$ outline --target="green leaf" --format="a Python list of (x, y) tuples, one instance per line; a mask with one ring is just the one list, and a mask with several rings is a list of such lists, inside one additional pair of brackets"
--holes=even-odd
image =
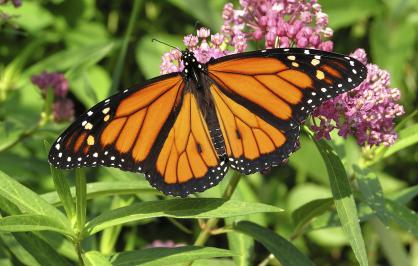
[[(91, 199), (99, 197), (119, 195), (127, 195), (139, 193), (148, 193), (150, 192), (155, 193), (155, 189), (152, 188), (147, 181), (144, 180), (140, 181), (123, 181), (107, 182), (103, 182), (87, 183), (87, 199)], [(57, 193), (58, 192), (48, 192), (50, 193), (43, 194), (42, 198), (52, 205), (59, 205), (61, 201)], [(70, 188), (72, 199), (75, 199), (75, 186)]]
[(179, 8), (184, 11), (192, 15), (206, 26), (211, 28), (214, 30), (218, 29), (222, 24), (221, 15), (214, 5), (216, 1), (210, 1), (188, 0), (170, 0), (171, 3)]
[(8, 249), (13, 256), (21, 263), (24, 265), (31, 265), (36, 266), (40, 265), (32, 255), (16, 240), (12, 233), (2, 233), (1, 235), (0, 233), (0, 238), (4, 244)]
[(53, 247), (50, 246), (42, 240), (32, 233), (27, 233), (21, 232), (23, 233), (12, 233), (16, 239), (37, 261), (40, 265), (45, 266), (54, 266), (58, 265), (67, 266), (71, 265), (68, 261), (58, 254)]
[(40, 231), (48, 230), (50, 231), (54, 231), (68, 236), (75, 237), (70, 228), (63, 226), (60, 222), (49, 216), (44, 215), (28, 214), (23, 214), (21, 215), (15, 215), (4, 217), (0, 219), (0, 231), (9, 232), (17, 232)]
[[(102, 254), (106, 255), (114, 253), (114, 249), (116, 244), (118, 240), (122, 229), (122, 225), (118, 225), (120, 226), (115, 226), (104, 230), (101, 235), (100, 243), (100, 247), (99, 249)], [(110, 208), (114, 209), (131, 205), (134, 200), (134, 197), (119, 197), (117, 196), (113, 198)]]
[(403, 190), (390, 194), (392, 195), (387, 196), (392, 200), (400, 204), (406, 205), (404, 204), (406, 204), (418, 195), (418, 185), (414, 185), (416, 186), (409, 187)]
[(379, 219), (388, 226), (390, 225), (390, 220), (396, 223), (402, 228), (418, 237), (418, 216), (415, 212), (400, 204), (394, 201), (384, 198), (382, 190), (377, 176), (371, 172), (367, 172), (356, 167), (356, 173), (360, 191), (366, 202), (375, 212)]
[(112, 266), (129, 266), (133, 265), (152, 266), (171, 265), (177, 263), (187, 262), (201, 259), (205, 259), (219, 257), (229, 257), (235, 255), (228, 250), (209, 247), (185, 246), (184, 247), (166, 248), (152, 248), (135, 251), (122, 252), (114, 255), (111, 259)]
[(20, 26), (29, 32), (36, 34), (35, 32), (37, 32), (51, 25), (54, 21), (54, 17), (48, 9), (43, 8), (41, 2), (28, 2), (18, 8), (16, 8), (11, 5), (2, 6), (2, 12), (4, 12), (10, 16), (17, 16), (17, 18), (13, 20), (16, 24)]
[(380, 12), (382, 6), (378, 0), (370, 0), (366, 1), (360, 0), (351, 0), (349, 5), (342, 4), (342, 2), (333, 0), (321, 0), (321, 5), (324, 12), (328, 14), (329, 18), (330, 27), (335, 30), (340, 28), (349, 26), (361, 20), (365, 20), (369, 17), (374, 15)]
[(408, 233), (412, 233), (416, 237), (418, 237), (418, 214), (412, 210), (391, 200), (385, 199), (385, 207), (388, 212), (390, 218), (401, 227), (407, 231)]
[(212, 265), (221, 266), (237, 266), (237, 265), (233, 260), (227, 259), (200, 259), (198, 260), (193, 262), (192, 266), (214, 266)]
[(64, 177), (62, 171), (57, 169), (52, 166), (50, 166), (51, 172), (53, 179), (56, 191), (56, 195), (58, 195), (64, 208), (68, 218), (72, 223), (75, 216), (75, 207), (74, 202), (72, 198), (69, 185), (66, 177)]
[(164, 42), (168, 43), (173, 46), (177, 47), (181, 47), (183, 46), (181, 37), (177, 36), (168, 35), (162, 34), (156, 34), (152, 36), (145, 36), (138, 42), (135, 53), (136, 57), (136, 61), (139, 66), (144, 74), (146, 78), (151, 78), (159, 75), (160, 71), (160, 65), (162, 62), (162, 56), (165, 52), (169, 52), (171, 48), (167, 47), (164, 45), (159, 45), (152, 41), (153, 38), (160, 40), (164, 40)]
[(87, 223), (85, 232), (88, 236), (94, 234), (106, 228), (117, 225), (149, 218), (162, 217), (185, 218), (221, 218), (245, 215), (249, 214), (265, 212), (279, 212), (283, 209), (273, 206), (257, 203), (251, 203), (215, 198), (187, 198), (185, 199), (178, 199), (159, 201), (144, 202), (113, 210), (104, 213), (95, 218)]
[(110, 92), (111, 84), (111, 79), (109, 75), (104, 68), (94, 65), (82, 71), (81, 71), (76, 75), (71, 78), (71, 90), (83, 104), (87, 107), (93, 106), (98, 102), (104, 99), (109, 96)]
[(389, 219), (388, 214), (385, 208), (385, 200), (383, 194), (382, 188), (378, 179), (376, 175), (372, 172), (368, 172), (364, 169), (360, 169), (357, 165), (354, 168), (357, 179), (358, 186), (361, 193), (365, 201), (376, 213), (380, 220), (386, 224), (388, 224)]
[(294, 245), (284, 238), (278, 235), (274, 232), (268, 229), (247, 221), (242, 221), (235, 225), (234, 228), (235, 230), (249, 235), (259, 242), (269, 250), (280, 262), (284, 266), (315, 265), (306, 256), (297, 249)]
[(83, 260), (86, 266), (112, 266), (108, 259), (99, 252), (97, 251), (90, 251), (83, 254)]
[(341, 161), (326, 141), (320, 140), (315, 142), (323, 158), (326, 165), (335, 204), (337, 212), (341, 222), (342, 227), (348, 239), (356, 257), (361, 266), (368, 265), (366, 250), (360, 227), (359, 220), (355, 203), (345, 169)]
[[(388, 14), (384, 16), (378, 17), (372, 21), (369, 37), (370, 43), (370, 49), (374, 63), (379, 65), (382, 69), (386, 69), (391, 75), (391, 83), (392, 87), (403, 87), (406, 73), (405, 68), (414, 55), (414, 45), (417, 33), (416, 28), (410, 20), (406, 19), (398, 19)], [(402, 93), (404, 101), (410, 101), (408, 96), (412, 96), (408, 90), (403, 90)], [(382, 34), (383, 31), (386, 34)]]
[(34, 235), (35, 235), (40, 239), (47, 243), (49, 246), (53, 247), (56, 252), (61, 255), (73, 261), (78, 261), (78, 257), (73, 244), (68, 238), (62, 235), (58, 234), (54, 232), (44, 231), (40, 232), (35, 232)]
[(42, 215), (48, 216), (60, 223), (64, 227), (72, 228), (64, 214), (48, 203), (32, 191), (19, 183), (0, 171), (0, 196), (4, 197), (10, 201), (19, 208), (22, 213), (26, 213)]
[(319, 199), (311, 201), (301, 206), (292, 213), (292, 217), (294, 222), (295, 227), (294, 232), (298, 232), (310, 222), (311, 220), (327, 211), (333, 204), (333, 199), (331, 198), (327, 198), (323, 199)]
[(415, 124), (403, 129), (399, 132), (399, 137), (398, 139), (392, 146), (388, 147), (384, 153), (384, 158), (388, 157), (393, 154), (399, 151), (409, 147), (418, 143), (418, 124)]
[(91, 66), (95, 64), (102, 59), (112, 51), (118, 45), (114, 42), (107, 42), (83, 47), (73, 48), (69, 50), (65, 50), (54, 54), (46, 58), (32, 66), (24, 73), (28, 76), (39, 73), (43, 71), (59, 71), (61, 72), (69, 70), (74, 71), (82, 69), (87, 69)]
[(400, 265), (398, 266), (407, 265), (412, 265), (409, 260), (408, 256), (400, 239), (394, 230), (390, 230), (375, 217), (370, 221), (373, 228), (376, 232), (380, 239), (380, 244), (385, 255), (391, 265)]

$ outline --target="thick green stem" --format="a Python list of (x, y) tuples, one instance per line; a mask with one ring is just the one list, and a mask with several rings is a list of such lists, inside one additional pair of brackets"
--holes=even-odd
[(128, 25), (122, 44), (120, 52), (118, 56), (115, 68), (113, 74), (112, 78), (113, 82), (112, 84), (111, 91), (112, 93), (116, 92), (119, 86), (121, 75), (123, 68), (123, 66), (126, 56), (130, 38), (134, 29), (135, 21), (136, 23), (139, 12), (141, 0), (135, 0), (133, 4), (133, 8), (129, 19)]
[(84, 266), (85, 265), (83, 260), (82, 251), (80, 240), (79, 242), (78, 239), (76, 243), (75, 241), (75, 245), (77, 256), (78, 256), (79, 264), (80, 266)]
[(86, 218), (86, 179), (84, 174), (81, 169), (76, 169), (76, 214), (77, 218), (76, 229), (77, 237), (74, 242), (75, 247), (79, 258), (80, 265), (84, 266), (82, 255), (83, 251), (82, 250), (81, 243), (83, 239), (84, 229)]

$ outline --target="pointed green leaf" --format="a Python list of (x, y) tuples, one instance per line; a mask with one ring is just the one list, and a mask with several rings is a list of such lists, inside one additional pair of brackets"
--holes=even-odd
[(149, 218), (162, 217), (185, 218), (221, 218), (245, 215), (249, 214), (265, 212), (278, 212), (282, 211), (280, 208), (264, 204), (256, 203), (251, 203), (215, 198), (188, 198), (184, 199), (178, 199), (159, 201), (144, 202), (113, 210), (103, 213), (86, 224), (86, 234), (91, 235), (108, 227)]
[(0, 233), (0, 238), (4, 244), (8, 249), (13, 256), (21, 263), (24, 265), (31, 265), (36, 266), (40, 265), (32, 255), (16, 240), (12, 233)]
[(234, 226), (235, 230), (246, 234), (252, 237), (259, 242), (271, 252), (280, 262), (284, 266), (314, 265), (312, 261), (311, 261), (302, 253), (290, 242), (269, 229), (260, 226), (250, 222), (244, 221), (239, 223)]
[(83, 254), (83, 260), (86, 266), (112, 266), (108, 259), (99, 252), (97, 251), (90, 251)]
[(390, 218), (401, 227), (406, 230), (406, 231), (415, 235), (415, 237), (418, 237), (418, 214), (412, 210), (391, 200), (385, 199), (385, 207), (388, 212)]
[(58, 254), (53, 247), (50, 246), (42, 240), (32, 233), (20, 232), (22, 233), (12, 233), (16, 239), (37, 261), (40, 265), (45, 266), (54, 266), (58, 265), (63, 266), (72, 265), (68, 261)]
[(380, 238), (380, 244), (382, 248), (383, 252), (391, 265), (397, 266), (410, 265), (415, 265), (410, 263), (408, 256), (404, 248), (404, 244), (401, 241), (395, 230), (390, 230), (381, 222), (375, 217), (370, 220), (370, 222), (374, 230)]
[(0, 196), (1, 196), (10, 201), (19, 208), (22, 213), (26, 213), (43, 215), (48, 216), (52, 218), (61, 223), (63, 227), (71, 228), (70, 224), (64, 214), (51, 205), (49, 204), (35, 193), (0, 171)]
[(387, 148), (384, 154), (384, 158), (388, 157), (393, 154), (401, 150), (409, 147), (418, 143), (418, 124), (414, 124), (414, 125), (408, 127), (400, 131), (399, 134), (398, 140), (391, 146)]
[(319, 199), (311, 201), (301, 206), (292, 213), (292, 217), (294, 222), (295, 228), (295, 232), (298, 232), (305, 226), (313, 219), (318, 216), (322, 214), (330, 208), (333, 204), (333, 199), (331, 198), (327, 198), (323, 199)]
[(219, 257), (229, 257), (235, 255), (228, 250), (209, 247), (185, 246), (184, 247), (168, 248), (152, 248), (135, 251), (122, 252), (115, 255), (110, 259), (113, 266), (132, 266), (136, 265), (149, 266), (153, 266), (172, 265), (178, 263), (188, 262), (200, 259), (205, 259)]
[(52, 166), (50, 166), (51, 172), (53, 179), (56, 191), (56, 195), (58, 195), (61, 202), (70, 221), (72, 221), (75, 216), (75, 207), (74, 202), (71, 195), (70, 188), (70, 187), (67, 180), (63, 175), (61, 171), (62, 170), (57, 169)]
[(418, 185), (414, 185), (416, 186), (409, 187), (403, 190), (396, 192), (393, 193), (389, 195), (387, 196), (394, 201), (398, 202), (397, 203), (405, 205), (406, 204), (418, 195)]
[(44, 215), (30, 214), (23, 214), (21, 215), (14, 215), (0, 218), (0, 231), (7, 232), (19, 232), (38, 231), (42, 231), (46, 230), (50, 231), (54, 231), (68, 236), (75, 237), (72, 232), (70, 228), (63, 226), (60, 222), (56, 220), (52, 217)]
[(400, 204), (394, 201), (384, 198), (381, 186), (377, 177), (374, 173), (363, 170), (356, 167), (355, 169), (360, 191), (366, 202), (374, 211), (375, 213), (382, 222), (388, 226), (390, 225), (390, 220), (396, 223), (402, 228), (418, 237), (418, 216), (415, 212)]
[(315, 142), (323, 158), (326, 165), (331, 188), (337, 212), (341, 222), (342, 227), (348, 239), (358, 261), (363, 266), (368, 265), (367, 255), (364, 242), (362, 235), (357, 211), (353, 195), (352, 194), (350, 184), (344, 167), (341, 161), (335, 152), (325, 140), (315, 141)]

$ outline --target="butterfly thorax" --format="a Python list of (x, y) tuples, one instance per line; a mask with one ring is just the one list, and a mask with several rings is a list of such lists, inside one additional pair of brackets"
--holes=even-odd
[(184, 66), (182, 73), (185, 78), (186, 82), (191, 82), (195, 84), (196, 89), (201, 90), (203, 89), (202, 75), (201, 75), (206, 69), (206, 65), (199, 62), (197, 60), (193, 53), (187, 49), (186, 50), (182, 52), (182, 59)]

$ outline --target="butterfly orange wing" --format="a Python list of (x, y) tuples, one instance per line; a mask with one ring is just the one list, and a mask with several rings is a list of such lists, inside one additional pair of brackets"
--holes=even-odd
[(366, 75), (366, 68), (355, 59), (341, 55), (314, 50), (293, 48), (294, 49), (274, 49), (238, 54), (224, 57), (211, 61), (208, 65), (208, 75), (214, 82), (210, 88), (217, 114), (225, 141), (227, 153), (232, 167), (246, 174), (253, 173), (282, 163), (298, 146), (298, 141), (300, 125), (312, 111), (324, 101), (359, 85)]
[(167, 194), (174, 195), (185, 196), (190, 193), (203, 191), (217, 184), (227, 172), (227, 167), (225, 162), (225, 158), (220, 158), (217, 150), (213, 141), (213, 136), (200, 108), (196, 97), (192, 92), (187, 91), (184, 96), (180, 111), (166, 139), (158, 156), (153, 169), (146, 176), (150, 183)]
[(77, 119), (54, 143), (49, 154), (49, 162), (56, 167), (67, 169), (76, 167), (101, 165), (116, 167), (126, 170), (138, 172), (145, 172), (156, 153), (162, 147), (162, 141), (168, 133), (178, 112), (176, 109), (180, 104), (185, 82), (179, 74), (171, 74), (151, 80), (141, 87), (135, 87), (119, 93), (99, 103)]

